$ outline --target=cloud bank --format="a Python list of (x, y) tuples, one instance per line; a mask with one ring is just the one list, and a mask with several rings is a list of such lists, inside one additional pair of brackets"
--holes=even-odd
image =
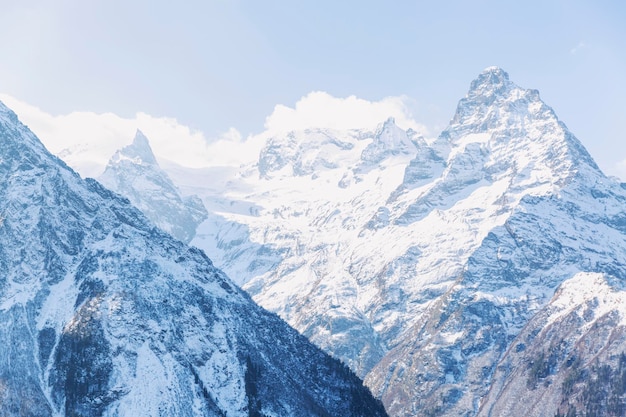
[(406, 104), (409, 98), (403, 97), (388, 97), (378, 101), (370, 101), (351, 96), (344, 98), (336, 98), (324, 92), (318, 91), (310, 93), (299, 100), (293, 108), (282, 105), (275, 106), (273, 113), (265, 119), (265, 128), (271, 132), (281, 132), (295, 130), (301, 130), (315, 127), (337, 129), (374, 129), (377, 125), (390, 117), (394, 117), (398, 125), (405, 129), (411, 128), (422, 133), (426, 132), (425, 126), (418, 123), (413, 119)]
[(174, 118), (156, 117), (143, 113), (137, 113), (134, 118), (124, 118), (112, 113), (75, 112), (65, 115), (52, 115), (38, 108), (7, 95), (0, 94), (0, 100), (17, 113), (20, 120), (34, 132), (51, 152), (59, 156), (83, 176), (98, 177), (104, 170), (111, 156), (119, 149), (131, 143), (137, 129), (141, 130), (148, 138), (157, 159), (170, 161), (185, 167), (198, 168), (217, 166), (238, 166), (253, 162), (258, 158), (259, 152), (268, 137), (286, 132), (311, 128), (350, 129), (372, 129), (390, 117), (394, 117), (398, 125), (405, 129), (411, 128), (424, 134), (427, 128), (413, 120), (407, 108), (405, 97), (389, 97), (379, 101), (369, 101), (352, 96), (345, 98), (337, 98), (320, 91), (310, 93), (299, 100), (293, 108), (283, 105), (277, 105), (265, 121), (264, 131), (244, 138), (236, 128), (232, 128), (217, 137), (208, 138), (202, 133), (181, 124)]
[[(38, 108), (6, 95), (0, 95), (0, 99), (17, 114), (21, 121), (31, 129), (51, 152), (59, 156), (84, 176), (97, 177), (102, 173), (109, 159), (116, 151), (132, 142), (137, 129), (141, 130), (148, 138), (155, 154), (160, 159), (166, 159), (187, 167), (198, 168), (216, 163), (215, 154), (202, 132), (195, 131), (179, 123), (174, 118), (156, 117), (143, 113), (137, 113), (134, 118), (124, 118), (111, 113), (98, 114), (91, 112), (75, 112), (65, 115), (54, 116)], [(229, 140), (234, 135), (228, 134)]]

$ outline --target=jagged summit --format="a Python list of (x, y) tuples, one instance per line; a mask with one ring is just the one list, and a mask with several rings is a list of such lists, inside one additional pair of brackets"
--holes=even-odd
[[(508, 107), (516, 113), (528, 113), (528, 108), (531, 103), (540, 103), (535, 110), (547, 111), (554, 115), (553, 111), (542, 103), (536, 90), (526, 90), (519, 87), (509, 79), (509, 74), (497, 67), (489, 67), (471, 82), (468, 92), (464, 98), (459, 101), (455, 115), (451, 122), (451, 128), (455, 125), (465, 125), (472, 128), (485, 130), (493, 127), (493, 123), (499, 121), (501, 114), (493, 111), (494, 107)], [(490, 124), (486, 123), (488, 116), (492, 119)], [(511, 108), (510, 104), (515, 104), (515, 108)]]
[(130, 159), (135, 163), (143, 165), (158, 165), (156, 158), (150, 146), (148, 138), (138, 128), (132, 143), (118, 151), (114, 156), (113, 159), (118, 161), (125, 158)]
[(149, 140), (142, 132), (138, 130), (132, 143), (116, 152), (109, 162), (103, 174), (98, 178), (104, 185), (126, 197), (159, 227), (181, 240), (187, 243), (192, 239), (197, 226), (207, 218), (207, 211), (199, 198), (194, 195), (190, 196), (184, 196), (158, 164), (149, 144)]
[(467, 96), (481, 96), (486, 97), (498, 94), (501, 94), (509, 89), (516, 87), (509, 79), (509, 74), (502, 69), (496, 66), (491, 66), (482, 71), (475, 80), (471, 81), (470, 89)]
[(464, 148), (473, 143), (481, 149), (490, 153), (490, 163), (500, 164), (502, 167), (515, 165), (517, 170), (522, 170), (527, 167), (535, 171), (542, 170), (541, 177), (552, 177), (554, 182), (561, 182), (581, 171), (599, 173), (599, 169), (584, 147), (559, 119), (553, 109), (542, 101), (537, 90), (523, 88), (510, 81), (507, 73), (498, 67), (488, 67), (471, 84), (467, 95), (459, 101), (456, 112), (450, 124), (440, 135), (440, 139), (448, 142), (454, 147)]
[(396, 121), (394, 117), (390, 116), (379, 126), (378, 132), (379, 132), (388, 128), (396, 125)]

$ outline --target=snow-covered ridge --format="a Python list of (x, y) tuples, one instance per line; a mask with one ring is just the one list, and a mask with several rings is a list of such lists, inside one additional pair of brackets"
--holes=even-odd
[(590, 273), (578, 273), (559, 286), (551, 301), (531, 319), (522, 332), (517, 336), (499, 362), (494, 381), (487, 395), (481, 399), (479, 415), (519, 415), (536, 416), (583, 413), (593, 410), (601, 415), (619, 415), (622, 404), (620, 398), (623, 388), (617, 386), (624, 373), (626, 340), (626, 329), (623, 306), (626, 301), (624, 282), (606, 274)]

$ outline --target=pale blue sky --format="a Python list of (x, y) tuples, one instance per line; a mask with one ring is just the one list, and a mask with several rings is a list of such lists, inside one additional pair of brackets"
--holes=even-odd
[(622, 125), (626, 115), (626, 7), (622, 1), (560, 0), (526, 1), (481, 0), (471, 1), (291, 1), (283, 0), (127, 1), (29, 0), (17, 2), (0, 0), (0, 55), (0, 90), (56, 115), (78, 110), (115, 113), (127, 117), (141, 111), (157, 116), (171, 116), (211, 137), (234, 126), (244, 134), (262, 131), (264, 121), (276, 104), (294, 105), (303, 95), (319, 90), (341, 98), (351, 95), (374, 101), (390, 96), (407, 95), (415, 119), (433, 128), (441, 127), (451, 118), (458, 100), (465, 94), (470, 82), (483, 68), (496, 64), (509, 72), (512, 80), (523, 87), (539, 89), (543, 98), (579, 138), (609, 175), (618, 172), (617, 164), (626, 158), (626, 136)]

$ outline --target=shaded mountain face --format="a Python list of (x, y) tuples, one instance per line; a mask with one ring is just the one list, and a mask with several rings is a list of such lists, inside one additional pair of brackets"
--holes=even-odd
[(0, 347), (0, 414), (30, 416), (153, 416), (162, 415), (175, 416), (348, 415), (359, 416), (386, 415), (382, 407), (349, 369), (320, 351), (277, 317), (258, 307), (196, 248), (191, 248), (158, 229), (125, 199), (92, 180), (83, 180), (58, 159), (50, 155), (36, 137), (18, 121), (16, 115), (0, 103)]
[(605, 274), (591, 273), (580, 273), (561, 284), (548, 304), (539, 311), (516, 337), (500, 361), (488, 394), (482, 399), (479, 412), (480, 416), (499, 415), (551, 416), (586, 415), (621, 416), (626, 412), (626, 405), (623, 399), (626, 392), (626, 317), (624, 313), (626, 294), (623, 281)]
[(166, 173), (160, 167), (150, 147), (148, 140), (141, 131), (137, 131), (133, 143), (116, 152), (109, 162), (104, 173), (97, 179), (108, 188), (119, 193), (130, 200), (132, 204), (138, 208), (153, 222), (162, 229), (183, 242), (188, 243), (194, 237), (197, 226), (209, 216), (201, 200), (195, 195), (183, 197)]

